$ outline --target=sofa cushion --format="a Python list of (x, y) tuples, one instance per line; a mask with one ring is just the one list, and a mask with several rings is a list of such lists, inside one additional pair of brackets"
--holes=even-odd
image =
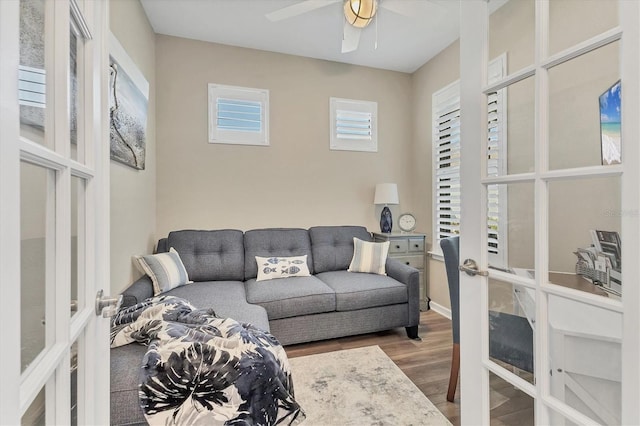
[(237, 280), (244, 281), (244, 259), (243, 232), (238, 230), (216, 230), (212, 231), (196, 230), (182, 230), (169, 233), (166, 246), (171, 247), (178, 251), (191, 280), (198, 281)]
[(386, 271), (385, 266), (389, 249), (390, 242), (388, 241), (375, 243), (376, 242), (366, 242), (354, 237), (354, 251), (353, 258), (348, 269), (349, 272), (357, 272), (386, 275)]
[(328, 286), (314, 276), (307, 277), (295, 277), (259, 282), (254, 279), (246, 280), (245, 285), (248, 302), (258, 304), (266, 309), (269, 320), (334, 311), (336, 307), (334, 291)]
[(372, 241), (372, 237), (365, 227), (357, 226), (319, 226), (308, 229), (312, 248), (314, 269), (315, 273), (331, 271), (347, 270), (353, 257), (353, 238), (355, 237), (364, 241)]
[(406, 303), (408, 299), (408, 295), (407, 286), (387, 276), (343, 271), (335, 271), (331, 272), (325, 272), (315, 276), (321, 280), (335, 291), (336, 297), (336, 311), (347, 311), (402, 303)]
[(152, 280), (155, 295), (171, 290), (171, 289), (191, 282), (181, 259), (178, 253), (175, 249), (171, 248), (169, 252), (156, 254), (152, 255), (136, 256), (135, 261), (140, 269)]
[(244, 270), (245, 280), (257, 277), (257, 264), (255, 260), (255, 256), (266, 257), (276, 257), (299, 256), (307, 255), (307, 263), (310, 273), (314, 274), (310, 240), (306, 229), (282, 228), (271, 228), (269, 229), (260, 229), (247, 231), (244, 235), (244, 247), (245, 251), (244, 262)]
[(250, 323), (257, 327), (269, 332), (269, 326), (267, 314), (264, 308), (260, 306), (247, 303), (244, 283), (239, 281), (209, 281), (205, 282), (198, 282), (182, 287), (178, 287), (164, 294), (182, 298), (188, 301), (195, 307), (199, 309), (213, 308), (217, 316), (223, 318), (231, 318), (243, 323)]
[(110, 382), (110, 399), (111, 403), (110, 414), (110, 425), (122, 425), (147, 424), (139, 402), (138, 391), (142, 361), (148, 347), (135, 343), (126, 345), (111, 349), (110, 373), (111, 377)]

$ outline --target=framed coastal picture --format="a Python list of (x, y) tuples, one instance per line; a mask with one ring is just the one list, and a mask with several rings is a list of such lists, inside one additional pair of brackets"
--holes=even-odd
[(605, 91), (599, 98), (601, 139), (601, 145), (602, 165), (621, 164), (621, 81), (619, 80)]
[(110, 34), (109, 47), (110, 51), (109, 105), (110, 109), (110, 153), (111, 159), (139, 170), (145, 170), (146, 133), (149, 89), (148, 82), (114, 35)]

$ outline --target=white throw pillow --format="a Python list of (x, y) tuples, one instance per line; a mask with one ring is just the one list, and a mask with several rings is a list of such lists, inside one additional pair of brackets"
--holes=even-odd
[(191, 283), (183, 263), (177, 251), (172, 246), (169, 252), (152, 255), (136, 256), (135, 258), (141, 270), (149, 276), (153, 282), (154, 292), (154, 296), (163, 293), (181, 285)]
[(258, 269), (256, 281), (262, 281), (281, 278), (293, 277), (310, 276), (310, 272), (307, 263), (307, 255), (302, 256), (284, 257), (278, 257), (274, 256), (270, 257), (265, 257), (255, 256)]
[(352, 260), (348, 270), (350, 272), (374, 273), (375, 274), (386, 275), (386, 270), (385, 266), (390, 243), (388, 241), (380, 243), (367, 242), (354, 237), (354, 252)]

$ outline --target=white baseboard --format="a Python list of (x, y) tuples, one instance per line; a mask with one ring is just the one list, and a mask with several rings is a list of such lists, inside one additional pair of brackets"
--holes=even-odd
[(449, 319), (451, 319), (451, 310), (431, 300), (430, 304), (430, 308), (437, 313)]

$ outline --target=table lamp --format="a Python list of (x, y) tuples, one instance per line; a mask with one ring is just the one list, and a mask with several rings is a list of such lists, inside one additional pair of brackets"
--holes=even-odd
[(383, 183), (376, 185), (374, 200), (374, 204), (379, 205), (384, 205), (381, 214), (380, 222), (381, 232), (386, 233), (391, 233), (392, 229), (392, 214), (388, 207), (391, 204), (399, 204), (397, 185), (393, 183)]

